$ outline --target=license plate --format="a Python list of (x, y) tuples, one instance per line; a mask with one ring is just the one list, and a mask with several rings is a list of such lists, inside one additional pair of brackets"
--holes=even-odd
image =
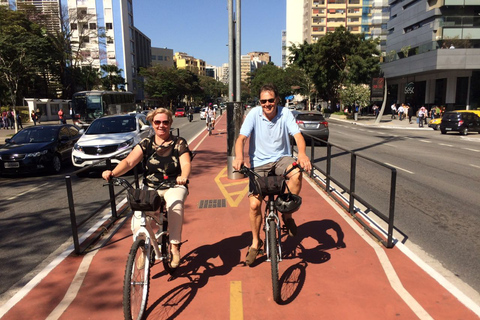
[(5, 162), (4, 165), (5, 168), (19, 168), (20, 166), (18, 162)]
[(451, 131), (453, 129), (451, 128), (445, 128), (446, 131)]
[(306, 129), (316, 129), (317, 125), (315, 124), (307, 124), (305, 125)]

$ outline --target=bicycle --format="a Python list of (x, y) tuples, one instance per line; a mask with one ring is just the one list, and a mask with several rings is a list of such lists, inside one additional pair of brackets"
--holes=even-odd
[[(176, 269), (170, 265), (172, 258), (168, 230), (168, 221), (167, 210), (163, 196), (160, 207), (160, 217), (153, 212), (147, 212), (141, 211), (141, 218), (140, 227), (133, 236), (134, 240), (129, 253), (127, 261), (124, 279), (123, 296), (123, 307), (125, 319), (142, 319), (148, 302), (150, 274), (150, 268), (155, 262), (155, 260), (161, 260), (167, 273), (172, 274)], [(122, 178), (112, 177), (109, 183), (116, 185), (121, 185), (127, 189), (133, 187), (128, 181)], [(169, 188), (177, 186), (175, 181), (165, 180), (158, 185), (156, 189), (163, 187)]]
[(208, 117), (207, 120), (207, 129), (209, 133), (209, 136), (212, 135), (213, 126), (212, 122), (212, 118)]
[[(301, 198), (297, 195), (292, 194), (288, 188), (285, 180), (287, 175), (292, 171), (298, 167), (302, 172), (303, 170), (295, 161), (290, 169), (280, 176), (273, 176), (261, 177), (258, 173), (243, 165), (240, 170), (233, 172), (238, 172), (248, 176), (251, 179), (259, 178), (255, 181), (263, 181), (266, 186), (261, 186), (259, 182), (255, 182), (260, 190), (266, 204), (263, 219), (263, 228), (265, 235), (264, 250), (260, 253), (265, 252), (267, 261), (271, 262), (271, 268), (272, 288), (274, 301), (280, 303), (281, 294), (278, 270), (279, 262), (282, 261), (282, 252), (281, 239), (282, 231), (287, 234), (286, 225), (281, 226), (278, 212), (287, 213), (291, 213), (299, 208), (301, 204)], [(286, 208), (287, 198), (292, 200), (295, 207), (292, 212), (285, 212)], [(289, 191), (285, 194), (285, 189)]]

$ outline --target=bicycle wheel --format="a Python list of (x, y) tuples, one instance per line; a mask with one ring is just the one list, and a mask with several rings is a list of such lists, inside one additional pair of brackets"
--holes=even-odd
[(212, 125), (210, 122), (208, 126), (209, 135), (213, 134), (212, 133)]
[(269, 221), (268, 242), (270, 258), (272, 283), (273, 297), (274, 301), (279, 302), (280, 300), (280, 290), (278, 270), (279, 256), (278, 246), (277, 239), (277, 232), (276, 223), (273, 219)]
[(166, 233), (162, 235), (161, 240), (161, 246), (163, 259), (162, 260), (163, 265), (165, 270), (168, 274), (172, 275), (176, 269), (177, 268), (172, 268), (170, 263), (171, 263), (172, 258), (171, 251), (171, 242), (170, 244), (168, 233)]
[(141, 239), (137, 239), (132, 246), (128, 257), (124, 281), (123, 296), (123, 300), (124, 318), (130, 320), (135, 320), (142, 319), (147, 305), (149, 290), (150, 258), (150, 246), (147, 250), (145, 247), (145, 240)]

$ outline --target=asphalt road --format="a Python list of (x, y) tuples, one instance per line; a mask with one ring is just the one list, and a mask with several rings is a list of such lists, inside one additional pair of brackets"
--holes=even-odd
[[(72, 243), (72, 236), (70, 216), (66, 187), (66, 175), (71, 177), (77, 223), (81, 222), (94, 212), (103, 207), (109, 208), (109, 195), (108, 188), (103, 186), (103, 181), (100, 174), (102, 169), (91, 172), (87, 177), (79, 178), (73, 173), (76, 169), (71, 165), (67, 165), (58, 175), (43, 174), (23, 176), (0, 176), (0, 205), (2, 209), (0, 220), (0, 270), (2, 270), (2, 281), (0, 281), (0, 296), (13, 286), (18, 287), (24, 286), (33, 275), (35, 269), (46, 265), (55, 255), (49, 256), (60, 248), (64, 248)], [(199, 114), (195, 114), (194, 121), (190, 123), (186, 118), (174, 118), (173, 128), (179, 128), (182, 137), (188, 140), (194, 137), (205, 128), (205, 120), (199, 120)], [(91, 222), (86, 224), (84, 229), (88, 227)]]
[[(473, 133), (465, 137), (455, 134), (443, 135), (434, 130), (419, 131), (366, 127), (330, 120), (330, 142), (397, 168), (396, 200), (395, 205), (395, 227), (406, 236), (401, 241), (415, 244), (480, 293), (480, 276), (478, 272), (480, 251), (480, 239), (477, 234), (480, 229), (480, 202), (478, 194), (480, 187), (480, 134)], [(357, 162), (357, 171), (356, 192), (383, 212), (388, 214), (390, 172), (358, 157)], [(332, 175), (349, 187), (350, 155), (335, 146), (332, 150)], [(325, 166), (326, 147), (316, 147), (315, 158), (320, 167)]]

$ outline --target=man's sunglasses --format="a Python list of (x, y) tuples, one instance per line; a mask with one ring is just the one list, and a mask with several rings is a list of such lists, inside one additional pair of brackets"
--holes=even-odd
[(171, 123), (170, 122), (169, 120), (155, 120), (153, 121), (154, 125), (158, 126), (158, 125), (162, 124), (166, 126), (167, 126)]
[(275, 101), (275, 99), (273, 98), (271, 99), (261, 99), (260, 102), (262, 104), (266, 104), (267, 102), (272, 103), (276, 102)]

